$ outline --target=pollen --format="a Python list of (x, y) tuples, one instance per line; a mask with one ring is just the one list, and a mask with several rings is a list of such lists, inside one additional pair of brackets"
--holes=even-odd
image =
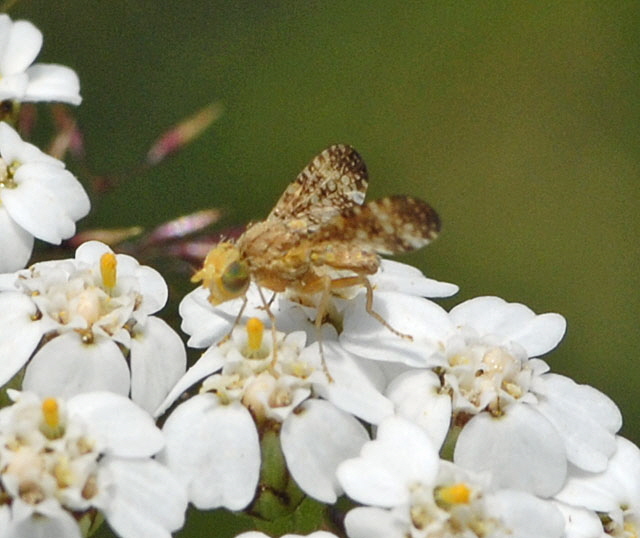
[(64, 429), (61, 422), (59, 407), (57, 400), (51, 397), (43, 400), (41, 406), (43, 421), (40, 427), (40, 431), (49, 439), (59, 439), (64, 433)]
[(253, 317), (248, 320), (246, 325), (246, 329), (248, 337), (248, 347), (251, 352), (255, 352), (261, 349), (264, 331), (264, 324), (257, 318)]
[(45, 398), (42, 403), (42, 411), (43, 417), (47, 426), (51, 428), (55, 428), (59, 426), (60, 422), (59, 411), (59, 407), (56, 398)]
[(74, 481), (74, 474), (72, 470), (68, 456), (63, 456), (55, 463), (53, 470), (53, 474), (56, 480), (57, 484), (59, 488), (63, 488), (68, 487), (72, 485)]
[(462, 483), (461, 483), (439, 488), (436, 493), (436, 498), (438, 502), (446, 505), (467, 504), (470, 502), (471, 491), (467, 485)]
[(629, 521), (625, 521), (623, 526), (624, 530), (624, 531), (628, 536), (632, 538), (636, 538), (639, 536), (638, 529), (635, 524)]
[(116, 283), (117, 271), (117, 261), (116, 257), (113, 253), (107, 252), (100, 257), (100, 267), (103, 284), (105, 288), (110, 289), (114, 287)]

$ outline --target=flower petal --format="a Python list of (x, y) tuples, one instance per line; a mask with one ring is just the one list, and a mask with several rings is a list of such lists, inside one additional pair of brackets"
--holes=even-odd
[[(316, 392), (341, 409), (353, 414), (371, 424), (377, 424), (383, 419), (393, 413), (393, 405), (381, 392), (381, 385), (379, 381), (382, 375), (378, 370), (376, 362), (355, 357), (344, 350), (338, 343), (327, 341), (323, 345), (326, 365), (333, 382), (315, 385)], [(303, 351), (300, 357), (303, 361), (304, 354), (310, 350), (317, 349), (317, 343)], [(373, 382), (372, 377), (376, 379), (377, 385)]]
[(536, 393), (545, 395), (536, 408), (555, 426), (564, 441), (569, 461), (580, 468), (592, 472), (604, 471), (607, 467), (609, 460), (616, 450), (615, 434), (622, 425), (622, 417), (618, 408), (610, 398), (593, 387), (579, 384), (564, 376), (549, 373), (539, 378), (536, 387)]
[(425, 297), (448, 297), (458, 292), (459, 288), (454, 284), (442, 282), (427, 278), (420, 270), (412, 266), (392, 260), (382, 259), (379, 270), (373, 275), (369, 279), (373, 287), (378, 290), (385, 291), (396, 291), (410, 295)]
[(452, 408), (451, 397), (440, 392), (441, 384), (436, 374), (431, 371), (416, 370), (406, 372), (400, 375), (389, 384), (386, 394), (395, 405), (396, 413), (418, 425), (425, 430), (436, 447), (441, 446), (449, 430), (451, 419)]
[(34, 320), (37, 310), (36, 306), (30, 298), (19, 292), (7, 291), (0, 293), (0, 384), (5, 384), (26, 363), (50, 325), (46, 319)]
[(440, 351), (442, 342), (452, 330), (452, 325), (446, 312), (433, 302), (417, 297), (405, 295), (395, 292), (374, 292), (373, 308), (393, 329), (405, 335), (410, 335), (411, 339), (396, 334), (365, 311), (365, 295), (359, 295), (349, 302), (344, 312), (344, 329), (340, 337), (341, 344), (349, 351), (365, 358), (384, 361), (399, 362), (411, 366), (433, 366), (432, 357)]
[(2, 252), (2, 256), (0, 256), (0, 273), (10, 272), (22, 269), (28, 262), (33, 249), (34, 239), (33, 235), (17, 224), (10, 216), (8, 212), (2, 203), (0, 194), (0, 252)]
[(108, 458), (104, 463), (116, 485), (115, 494), (102, 509), (110, 526), (123, 538), (171, 538), (171, 532), (180, 529), (184, 523), (184, 516), (187, 505), (187, 499), (182, 485), (167, 468), (154, 460), (124, 460), (117, 458)]
[(75, 105), (78, 105), (83, 101), (79, 93), (80, 89), (79, 79), (75, 71), (69, 67), (55, 64), (35, 64), (28, 68), (26, 72), (29, 79), (23, 99), (25, 101), (48, 101), (63, 102)]
[(18, 20), (9, 26), (9, 34), (0, 58), (0, 74), (4, 76), (16, 74), (25, 71), (33, 62), (39, 53), (42, 46), (43, 38), (42, 33), (31, 22), (24, 20)]
[(162, 414), (175, 402), (178, 397), (198, 382), (222, 368), (225, 358), (219, 353), (219, 348), (214, 346), (208, 349), (184, 375), (177, 382), (160, 405), (156, 409), (153, 413), (156, 417)]
[(39, 511), (26, 518), (16, 521), (7, 528), (3, 528), (3, 536), (14, 538), (81, 538), (82, 535), (77, 522), (69, 513), (60, 507), (58, 503), (54, 503), (58, 505), (56, 510), (40, 510), (44, 507), (39, 506)]
[(163, 429), (166, 440), (165, 450), (158, 456), (186, 485), (190, 501), (199, 509), (209, 509), (223, 506), (231, 510), (243, 510), (253, 499), (258, 482), (261, 461), (258, 435), (252, 418), (247, 409), (237, 402), (224, 406), (219, 405), (216, 397), (211, 394), (199, 394), (177, 407), (168, 418)]
[(337, 471), (338, 480), (348, 495), (358, 502), (383, 507), (399, 506), (409, 502), (410, 491), (406, 484), (421, 483), (427, 486), (434, 484), (438, 469), (439, 459), (437, 451), (425, 432), (421, 428), (401, 417), (390, 417), (380, 424), (375, 441), (368, 442), (363, 447), (359, 457), (346, 461), (340, 465)]
[(496, 419), (487, 413), (476, 415), (464, 426), (458, 438), (454, 453), (454, 462), (475, 472), (490, 471), (496, 487), (519, 489), (544, 497), (554, 495), (561, 487), (565, 480), (567, 469), (566, 453), (561, 437), (552, 424), (532, 407), (525, 404), (517, 404), (508, 408), (508, 412)]
[(336, 469), (340, 463), (358, 454), (362, 446), (369, 438), (365, 429), (354, 417), (338, 409), (328, 402), (321, 400), (307, 400), (298, 408), (297, 412), (289, 415), (283, 424), (281, 432), (281, 443), (288, 469), (296, 482), (309, 496), (326, 503), (334, 503), (341, 491), (335, 475)]
[(69, 332), (56, 337), (45, 344), (36, 354), (27, 367), (23, 384), (23, 388), (37, 393), (43, 397), (53, 396), (70, 397), (83, 392), (105, 390), (127, 396), (129, 392), (129, 371), (121, 351), (113, 341), (103, 338), (96, 338), (92, 343), (84, 344), (79, 333)]
[(76, 205), (88, 211), (88, 198), (78, 183), (79, 188), (73, 190), (78, 196), (73, 196), (62, 203), (58, 193), (52, 189), (53, 183), (60, 181), (61, 186), (67, 184), (69, 180), (77, 181), (68, 171), (51, 167), (42, 163), (29, 163), (19, 167), (15, 175), (16, 182), (19, 183), (17, 188), (7, 190), (3, 195), (3, 201), (12, 218), (22, 227), (36, 237), (53, 244), (59, 244), (61, 240), (72, 236), (75, 232), (75, 222), (69, 215), (68, 206), (72, 207)]
[(162, 319), (150, 316), (146, 321), (143, 331), (137, 331), (131, 341), (131, 354), (130, 358), (131, 376), (131, 398), (139, 405), (148, 411), (153, 412), (164, 399), (180, 377), (184, 374), (186, 367), (186, 352), (180, 336)]
[(564, 536), (564, 520), (562, 515), (553, 503), (537, 498), (522, 491), (506, 490), (501, 490), (487, 495), (487, 511), (501, 521), (505, 528), (514, 531), (513, 535), (519, 538), (559, 538)]
[(349, 538), (403, 538), (409, 535), (410, 529), (410, 522), (402, 519), (393, 511), (372, 507), (360, 507), (352, 509), (348, 512), (345, 518), (345, 525)]
[(124, 396), (108, 392), (91, 392), (77, 395), (67, 400), (67, 408), (70, 416), (76, 415), (85, 418), (87, 423), (91, 425), (91, 431), (99, 433), (105, 445), (105, 452), (112, 455), (135, 458), (151, 456), (159, 451), (163, 447), (164, 439), (161, 432), (156, 426), (150, 415)]

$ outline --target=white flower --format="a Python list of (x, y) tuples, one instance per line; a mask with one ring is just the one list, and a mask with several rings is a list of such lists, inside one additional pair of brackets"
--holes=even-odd
[(50, 243), (57, 244), (75, 234), (75, 222), (86, 215), (90, 208), (89, 198), (78, 180), (67, 170), (62, 162), (42, 152), (36, 147), (22, 140), (16, 131), (4, 122), (0, 122), (0, 253), (0, 272), (9, 272), (24, 267), (32, 252), (34, 237)]
[[(480, 297), (458, 305), (449, 314), (433, 303), (405, 297), (389, 302), (389, 295), (381, 295), (378, 304), (384, 312), (399, 312), (391, 318), (400, 319), (401, 312), (407, 321), (399, 329), (412, 331), (414, 341), (393, 345), (413, 346), (410, 365), (417, 366), (423, 351), (422, 363), (437, 370), (416, 369), (401, 373), (389, 384), (386, 394), (396, 404), (396, 412), (422, 426), (438, 446), (443, 442), (451, 426), (461, 428), (455, 447), (454, 462), (476, 471), (489, 470), (497, 486), (522, 489), (543, 496), (554, 495), (564, 483), (568, 463), (590, 471), (603, 471), (615, 449), (614, 435), (621, 425), (620, 413), (611, 400), (593, 388), (576, 384), (568, 378), (548, 373), (548, 366), (542, 360), (529, 358), (550, 351), (562, 338), (565, 328), (565, 320), (558, 314), (537, 315), (525, 306), (493, 297)], [(376, 349), (382, 337), (387, 359), (395, 353), (389, 347), (391, 341), (384, 331), (365, 319), (346, 318), (342, 342), (348, 350), (364, 355), (368, 347)], [(408, 356), (396, 351), (394, 361), (402, 360)], [(376, 351), (368, 354), (377, 359)]]
[(535, 538), (558, 537), (562, 535), (563, 523), (561, 515), (553, 505), (523, 492), (492, 489), (486, 480), (439, 458), (437, 450), (424, 431), (414, 424), (399, 417), (390, 417), (379, 425), (376, 440), (364, 444), (359, 457), (343, 462), (336, 473), (346, 493), (356, 501), (367, 506), (352, 509), (346, 516), (345, 524), (349, 538), (403, 538), (407, 536), (414, 538), (470, 536)]
[(9, 391), (15, 403), (0, 410), (0, 474), (3, 493), (12, 502), (3, 504), (0, 520), (6, 536), (47, 536), (53, 538), (81, 537), (81, 532), (73, 516), (95, 519), (97, 509), (101, 512), (117, 534), (124, 538), (147, 536), (170, 537), (170, 533), (182, 526), (187, 503), (186, 496), (180, 484), (166, 468), (151, 458), (163, 445), (162, 435), (149, 415), (123, 396), (105, 392), (87, 393), (73, 397), (66, 401), (52, 398), (41, 399), (32, 393)]
[(32, 101), (58, 101), (78, 105), (82, 100), (79, 94), (79, 81), (75, 71), (65, 66), (53, 64), (36, 64), (32, 65), (42, 46), (43, 37), (41, 32), (31, 23), (24, 20), (12, 21), (8, 15), (0, 14), (0, 100), (15, 100), (23, 102)]
[(38, 263), (14, 275), (4, 275), (0, 282), (0, 382), (5, 384), (29, 359), (22, 387), (44, 396), (68, 396), (92, 390), (107, 390), (125, 395), (131, 394), (132, 400), (152, 412), (166, 396), (170, 389), (185, 371), (186, 353), (180, 337), (162, 320), (151, 315), (164, 306), (167, 298), (167, 287), (160, 274), (150, 267), (140, 266), (133, 257), (115, 254), (103, 243), (89, 241), (78, 248), (74, 259)]
[(555, 497), (560, 500), (575, 507), (581, 507), (598, 512), (605, 522), (602, 531), (608, 535), (617, 537), (636, 536), (640, 535), (640, 449), (629, 441), (621, 437), (616, 437), (617, 449), (608, 466), (604, 472), (595, 474), (572, 470), (564, 487)]
[(317, 342), (305, 348), (306, 334), (302, 331), (287, 334), (276, 332), (277, 358), (273, 356), (271, 332), (262, 335), (263, 323), (255, 317), (247, 322), (247, 330), (237, 327), (229, 340), (208, 350), (177, 385), (156, 413), (161, 413), (184, 391), (207, 376), (198, 394), (177, 407), (168, 418), (163, 429), (167, 440), (166, 449), (160, 456), (177, 475), (185, 478), (191, 501), (199, 508), (226, 507), (233, 510), (243, 509), (253, 498), (258, 481), (261, 462), (259, 439), (277, 431), (288, 470), (305, 493), (324, 502), (334, 502), (341, 491), (334, 477), (335, 468), (343, 460), (356, 454), (368, 437), (367, 432), (353, 414), (370, 422), (378, 422), (392, 412), (392, 405), (379, 392), (379, 378), (372, 369), (343, 351), (334, 340), (324, 339), (323, 346), (326, 370), (322, 363)]

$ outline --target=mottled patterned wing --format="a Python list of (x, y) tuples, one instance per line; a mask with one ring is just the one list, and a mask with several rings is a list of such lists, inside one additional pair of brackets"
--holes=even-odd
[(440, 220), (435, 210), (422, 200), (406, 196), (396, 195), (369, 202), (362, 206), (355, 206), (346, 214), (341, 215), (322, 228), (320, 240), (351, 243), (363, 250), (370, 250), (382, 254), (397, 254), (421, 248), (436, 238), (440, 229)]
[(304, 219), (308, 224), (308, 231), (312, 231), (321, 225), (363, 203), (368, 185), (368, 176), (365, 164), (359, 154), (350, 145), (332, 145), (316, 156), (287, 188), (267, 218), (284, 220), (295, 219)]

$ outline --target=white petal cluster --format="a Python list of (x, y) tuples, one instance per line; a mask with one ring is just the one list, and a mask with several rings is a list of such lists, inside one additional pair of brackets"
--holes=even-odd
[(140, 265), (134, 258), (124, 255), (114, 255), (110, 248), (100, 242), (88, 242), (78, 248), (74, 259), (38, 263), (27, 269), (0, 277), (0, 382), (5, 383), (28, 362), (24, 375), (23, 388), (41, 395), (69, 397), (86, 391), (106, 390), (131, 397), (138, 404), (150, 411), (156, 408), (186, 369), (186, 353), (180, 337), (162, 320), (151, 315), (163, 307), (167, 299), (167, 288), (162, 276), (150, 267)]
[(30, 256), (33, 248), (34, 237), (50, 243), (57, 244), (75, 234), (75, 222), (88, 214), (90, 207), (90, 201), (83, 187), (62, 162), (44, 153), (34, 146), (22, 140), (16, 131), (6, 123), (0, 121), (0, 253), (0, 272), (14, 271), (25, 266)]
[(32, 64), (42, 48), (43, 38), (42, 33), (31, 23), (24, 20), (12, 21), (8, 15), (0, 13), (0, 100), (14, 100), (22, 102), (37, 101), (55, 101), (78, 105), (82, 100), (79, 93), (79, 81), (75, 71), (65, 66), (54, 64)]
[[(598, 390), (553, 373), (540, 357), (554, 349), (565, 334), (566, 322), (559, 314), (536, 314), (526, 306), (493, 297), (481, 297), (464, 302), (448, 312), (423, 296), (444, 296), (457, 291), (452, 285), (429, 281), (404, 265), (386, 262), (371, 279), (374, 289), (372, 308), (386, 323), (367, 312), (365, 291), (350, 290), (333, 298), (321, 336), (313, 323), (317, 306), (313, 299), (282, 295), (268, 298), (271, 319), (255, 286), (249, 289), (243, 321), (250, 315), (277, 326), (277, 359), (273, 359), (273, 339), (265, 335), (263, 354), (247, 353), (247, 334), (236, 327), (230, 340), (217, 347), (243, 307), (241, 298), (212, 308), (202, 288), (187, 296), (181, 304), (182, 328), (191, 335), (189, 345), (209, 348), (156, 412), (162, 413), (178, 396), (197, 383), (200, 393), (178, 406), (166, 421), (167, 448), (162, 457), (177, 474), (188, 475), (189, 496), (196, 506), (239, 509), (251, 501), (259, 478), (259, 452), (265, 424), (276, 424), (289, 473), (308, 496), (330, 503), (343, 491), (362, 506), (349, 512), (345, 523), (348, 537), (532, 536), (598, 536), (610, 527), (635, 529), (632, 495), (599, 504), (571, 494), (569, 487), (580, 475), (592, 480), (613, 471), (621, 442), (615, 437), (622, 420), (617, 406)], [(370, 441), (356, 419), (378, 427), (376, 441)], [(640, 474), (634, 473), (625, 492), (640, 487)], [(216, 468), (215, 473), (202, 474), (201, 467)], [(236, 478), (225, 483), (228, 469)], [(239, 484), (248, 484), (239, 496)], [(320, 338), (325, 361), (321, 362)], [(207, 461), (215, 453), (216, 464)]]
[(486, 479), (439, 458), (437, 449), (424, 431), (416, 425), (400, 417), (389, 417), (378, 428), (376, 439), (365, 444), (359, 457), (346, 461), (339, 466), (337, 475), (347, 494), (356, 501), (367, 506), (352, 509), (346, 516), (345, 523), (348, 535), (352, 538), (457, 537), (500, 537), (517, 536), (522, 538), (559, 537), (563, 535), (564, 523), (561, 514), (553, 504), (539, 499), (525, 492), (493, 488)]
[[(413, 297), (404, 299), (382, 295), (376, 304), (399, 322), (400, 328), (418, 336), (411, 342), (394, 344), (387, 334), (370, 320), (354, 315), (345, 319), (345, 329), (341, 341), (346, 348), (360, 355), (380, 359), (379, 338), (389, 343), (384, 359), (414, 367), (395, 376), (387, 388), (386, 394), (395, 404), (397, 413), (421, 425), (437, 445), (442, 444), (453, 427), (457, 435), (453, 460), (457, 463), (474, 471), (490, 471), (496, 486), (522, 489), (543, 496), (553, 495), (563, 486), (570, 464), (591, 472), (603, 472), (615, 450), (615, 434), (621, 426), (621, 413), (609, 398), (592, 387), (578, 385), (566, 377), (550, 373), (547, 363), (534, 357), (548, 352), (557, 345), (565, 331), (565, 320), (558, 314), (537, 315), (524, 305), (507, 302), (496, 297), (480, 297), (458, 305), (448, 313), (433, 303), (420, 303)], [(416, 347), (409, 355), (397, 346)], [(424, 368), (416, 368), (421, 359)], [(416, 313), (424, 319), (415, 318)]]
[(265, 431), (275, 429), (280, 432), (280, 442), (288, 470), (305, 493), (323, 502), (334, 503), (341, 491), (335, 478), (335, 469), (341, 461), (357, 453), (369, 435), (356, 417), (375, 422), (392, 413), (392, 405), (379, 391), (372, 379), (375, 375), (375, 366), (351, 356), (331, 340), (323, 341), (324, 367), (317, 342), (308, 346), (306, 332), (276, 333), (277, 358), (274, 358), (272, 334), (267, 332), (252, 343), (252, 331), (262, 331), (263, 323), (255, 317), (247, 322), (247, 329), (238, 326), (226, 342), (210, 347), (177, 385), (156, 413), (161, 413), (182, 393), (195, 384), (199, 385), (199, 393), (178, 406), (169, 416), (163, 428), (166, 438), (166, 449), (160, 456), (174, 472), (185, 479), (191, 501), (199, 508), (225, 507), (235, 510), (244, 508), (254, 497), (261, 465), (260, 438)]
[(4, 501), (0, 509), (0, 522), (4, 536), (46, 536), (52, 538), (80, 538), (82, 534), (76, 518), (90, 524), (100, 512), (119, 536), (126, 538), (145, 536), (170, 537), (170, 533), (182, 526), (187, 503), (186, 496), (179, 481), (163, 466), (151, 457), (162, 448), (163, 438), (150, 416), (125, 397), (105, 392), (85, 393), (66, 400), (50, 398), (41, 399), (33, 393), (12, 391), (11, 395), (15, 403), (0, 410), (0, 476)]

